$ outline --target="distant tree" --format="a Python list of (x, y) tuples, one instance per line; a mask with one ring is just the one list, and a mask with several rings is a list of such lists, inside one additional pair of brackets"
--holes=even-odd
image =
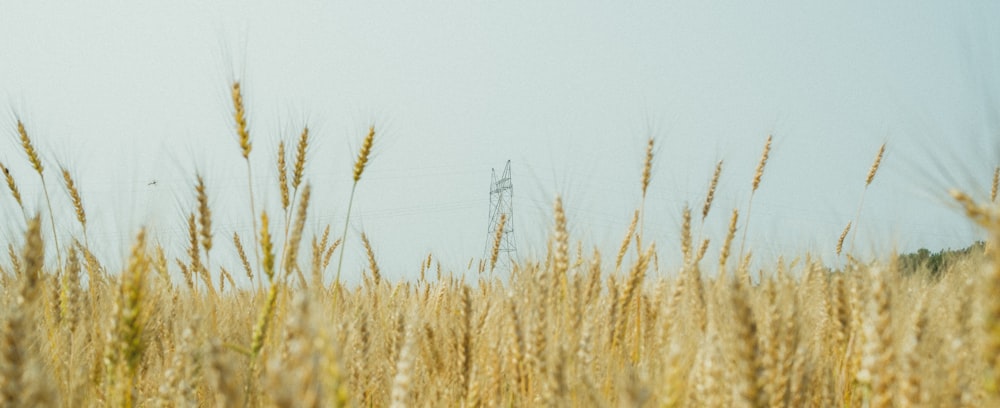
[(978, 241), (965, 248), (955, 250), (951, 249), (946, 249), (933, 253), (929, 250), (925, 248), (920, 248), (916, 252), (903, 254), (899, 255), (898, 262), (901, 273), (908, 275), (921, 272), (925, 270), (931, 277), (936, 277), (945, 272), (958, 261), (971, 255), (976, 254), (982, 254), (986, 245), (982, 241)]

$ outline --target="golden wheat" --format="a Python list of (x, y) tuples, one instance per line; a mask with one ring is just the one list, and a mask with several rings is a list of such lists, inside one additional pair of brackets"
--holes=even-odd
[(852, 223), (849, 221), (840, 235), (837, 241), (836, 247), (835, 249), (836, 255), (840, 256), (842, 252), (845, 239), (849, 233), (851, 229)]
[(280, 140), (277, 151), (277, 169), (282, 209), (287, 213), (290, 205), (290, 198), (289, 187), (287, 177), (287, 169), (285, 147), (285, 142)]
[(722, 159), (717, 163), (707, 191), (702, 210), (702, 222), (706, 219), (713, 203), (715, 194), (721, 174), (723, 163)]
[(353, 179), (355, 183), (359, 181), (366, 167), (373, 144), (375, 135), (375, 127), (372, 125), (362, 143), (362, 145), (354, 165), (353, 172)]
[(874, 178), (880, 166), (886, 147), (886, 143), (883, 143), (880, 147), (878, 152), (870, 168), (866, 178), (866, 186), (870, 185)]
[(631, 242), (631, 240), (634, 234), (639, 221), (640, 211), (636, 210), (633, 215), (632, 220), (628, 228), (618, 252), (615, 265), (616, 269), (620, 268), (625, 255)]
[[(741, 214), (734, 208), (723, 237), (694, 236), (689, 206), (681, 210), (679, 270), (659, 269), (658, 259), (671, 254), (641, 234), (642, 202), (619, 248), (584, 250), (584, 242), (571, 240), (564, 202), (555, 198), (550, 236), (538, 259), (512, 259), (510, 274), (469, 276), (428, 252), (411, 271), (381, 270), (368, 234), (359, 236), (368, 260), (363, 285), (340, 282), (324, 283), (324, 273), (335, 250), (343, 250), (353, 192), (370, 158), (375, 129), (370, 127), (354, 165), (352, 194), (341, 239), (330, 239), (330, 226), (315, 222), (313, 188), (303, 178), (309, 130), (301, 134), (289, 178), (286, 172), (285, 239), (274, 238), (268, 208), (255, 215), (251, 243), (261, 255), (256, 267), (249, 260), (239, 233), (232, 233), (233, 248), (215, 248), (211, 266), (208, 255), (213, 248), (209, 181), (196, 174), (196, 209), (185, 210), (186, 231), (175, 238), (184, 244), (173, 246), (144, 228), (134, 238), (125, 266), (109, 269), (76, 231), (55, 231), (71, 238), (67, 262), (45, 263), (55, 257), (39, 216), (25, 217), (24, 242), (10, 242), (0, 275), (0, 401), (7, 406), (610, 406), (996, 406), (1000, 399), (1000, 263), (998, 251), (973, 251), (935, 276), (907, 271), (892, 257), (862, 260), (844, 246), (847, 235), (857, 230), (857, 216), (839, 236), (836, 252), (847, 260), (841, 270), (830, 270), (811, 254), (793, 254), (749, 279), (753, 248), (732, 254)], [(986, 230), (992, 248), (1000, 238), (1000, 218), (993, 203), (972, 198), (986, 195), (956, 190), (951, 194), (968, 218)], [(246, 160), (250, 144), (239, 83), (232, 88), (237, 131)], [(712, 238), (720, 242), (715, 285), (707, 282), (700, 267)], [(219, 250), (238, 260), (252, 283), (236, 282)], [(723, 166), (717, 163), (701, 213), (704, 226)], [(60, 167), (75, 212), (84, 210), (76, 182)], [(494, 269), (506, 220), (492, 233), (494, 248), (481, 265)], [(751, 186), (756, 191), (770, 151), (770, 137)], [(18, 207), (23, 207), (9, 170), (2, 167)], [(311, 257), (299, 256), (302, 239), (311, 239)], [(865, 184), (871, 183), (885, 148), (884, 144)], [(416, 282), (387, 278), (419, 272)], [(623, 259), (635, 239), (635, 259)], [(644, 195), (649, 183), (647, 168), (641, 176)], [(302, 274), (303, 267), (313, 269), (309, 282)], [(643, 167), (651, 167), (651, 143)], [(601, 262), (609, 251), (616, 262)], [(301, 285), (288, 284), (295, 272)]]
[[(8, 188), (15, 200), (18, 205), (24, 214), (24, 207), (19, 189), (9, 169), (0, 162), (0, 169), (4, 174), (5, 178)], [(27, 217), (26, 212), (24, 217)]]
[(772, 142), (772, 135), (769, 135), (767, 139), (753, 177), (751, 193), (748, 200), (747, 207), (744, 217), (745, 218), (742, 238), (740, 246), (739, 257), (742, 258), (744, 251), (750, 219), (751, 210), (754, 196), (760, 184), (764, 171), (766, 165), (769, 160)]
[[(1000, 188), (1000, 166), (996, 166), (994, 170), (991, 186), (990, 201), (995, 203), (997, 198), (998, 192), (998, 188)], [(8, 181), (9, 184), (13, 182)], [(12, 192), (14, 189), (12, 186)]]
[[(490, 270), (492, 271), (495, 269), (498, 258), (501, 241), (503, 237), (504, 229), (507, 219), (507, 214), (505, 213), (500, 216), (497, 226), (490, 258)], [(423, 276), (423, 265), (421, 271), (421, 276)]]

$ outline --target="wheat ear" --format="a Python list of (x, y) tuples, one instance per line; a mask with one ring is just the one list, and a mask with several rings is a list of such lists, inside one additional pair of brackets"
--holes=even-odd
[(89, 241), (87, 237), (87, 217), (82, 202), (81, 196), (74, 180), (70, 172), (66, 168), (61, 168), (61, 174), (67, 190), (70, 196), (78, 222), (80, 223), (83, 230), (84, 240), (85, 245), (89, 247)]
[[(247, 180), (250, 210), (253, 227), (253, 236), (257, 236), (258, 230), (253, 189), (253, 182), (252, 171), (249, 159), (249, 155), (252, 149), (252, 143), (250, 139), (250, 132), (246, 117), (246, 113), (240, 81), (234, 81), (231, 85), (231, 97), (233, 105), (233, 116), (235, 124), (235, 128), (238, 139), (240, 150), (245, 162), (247, 171)], [(260, 267), (261, 263), (260, 252), (257, 245), (254, 245), (254, 250), (257, 267)]]
[(858, 381), (870, 389), (870, 407), (888, 407), (892, 405), (893, 399), (892, 389), (895, 382), (895, 371), (894, 338), (891, 325), (891, 291), (885, 275), (889, 271), (883, 270), (874, 270), (870, 272), (874, 285), (868, 305), (868, 321), (864, 323), (864, 337), (865, 341), (861, 369), (857, 375)]
[[(995, 167), (992, 180), (990, 202), (996, 202), (997, 197), (998, 193), (998, 187), (1000, 187), (1000, 166)], [(12, 183), (9, 180), (8, 183)]]
[(553, 236), (555, 245), (553, 260), (553, 278), (562, 284), (563, 288), (563, 292), (565, 295), (565, 276), (568, 270), (569, 264), (569, 238), (565, 210), (562, 203), (561, 197), (556, 197), (554, 208), (555, 227)]
[(297, 144), (295, 160), (292, 173), (292, 186), (293, 190), (297, 190), (302, 182), (303, 181), (306, 158), (309, 140), (309, 127), (304, 127)]
[(713, 203), (715, 194), (721, 174), (723, 166), (723, 161), (721, 160), (717, 162), (717, 163), (707, 191), (702, 211), (702, 223), (706, 219)]
[(27, 222), (28, 217), (24, 206), (22, 200), (19, 189), (9, 169), (0, 161), (0, 169), (4, 174), (5, 179), (9, 190), (20, 208), (25, 219)]
[(769, 135), (766, 142), (752, 180), (752, 188), (747, 205), (747, 210), (744, 217), (745, 219), (745, 223), (740, 246), (739, 258), (742, 258), (744, 251), (750, 219), (753, 198), (758, 188), (762, 178), (765, 167), (769, 158), (773, 136)]
[(231, 95), (234, 108), (233, 114), (239, 143), (242, 155), (247, 160), (252, 149), (252, 144), (250, 140), (250, 135), (247, 123), (242, 91), (241, 90), (241, 85), (239, 81), (234, 81), (231, 86)]
[(282, 208), (285, 212), (286, 216), (286, 232), (288, 228), (287, 222), (290, 216), (289, 211), (288, 213), (290, 202), (289, 189), (287, 173), (287, 165), (286, 160), (285, 145), (284, 141), (280, 141), (277, 150), (277, 169)]
[(635, 232), (636, 228), (638, 224), (640, 214), (638, 209), (633, 213), (633, 217), (626, 234), (623, 240), (617, 255), (616, 259), (615, 268), (616, 270), (620, 269), (623, 259), (627, 251), (631, 241), (631, 239)]
[(363, 141), (361, 148), (353, 168), (353, 183), (349, 199), (342, 236), (340, 240), (342, 244), (335, 281), (336, 285), (340, 286), (340, 279), (345, 247), (344, 243), (346, 238), (347, 229), (349, 224), (353, 200), (357, 185), (366, 167), (373, 146), (375, 135), (375, 126), (371, 125), (367, 134)]
[(719, 266), (718, 279), (723, 280), (726, 276), (726, 265), (730, 252), (730, 248), (736, 232), (738, 219), (738, 211), (734, 209), (731, 216), (727, 234), (722, 247), (719, 258)]
[(25, 126), (21, 120), (17, 118), (17, 130), (21, 143), (22, 147), (26, 154), (32, 166), (38, 174), (41, 180), (44, 194), (49, 212), (50, 224), (53, 236), (53, 240), (56, 248), (58, 265), (62, 265), (61, 251), (57, 233), (55, 227), (54, 213), (49, 195), (45, 177), (43, 172), (44, 168), (40, 158), (26, 130)]
[(853, 251), (854, 244), (857, 234), (858, 229), (857, 226), (859, 222), (861, 213), (863, 206), (866, 193), (876, 174), (881, 165), (882, 159), (886, 150), (886, 143), (883, 143), (880, 147), (878, 152), (872, 164), (866, 177), (866, 183), (861, 195), (853, 224), (854, 222), (854, 232), (851, 236), (850, 246), (849, 250)]
[(735, 359), (737, 363), (737, 394), (742, 400), (744, 406), (755, 406), (760, 407), (767, 406), (769, 399), (765, 391), (768, 379), (764, 372), (762, 361), (762, 355), (758, 338), (758, 328), (750, 298), (751, 293), (747, 284), (741, 279), (737, 279), (731, 286), (729, 292), (732, 307), (735, 313), (734, 323)]
[(372, 149), (375, 133), (375, 128), (373, 124), (369, 129), (369, 131), (362, 144), (362, 146), (354, 165), (353, 172), (353, 179), (356, 184), (359, 181), (366, 167)]
[(361, 237), (368, 261), (369, 261), (369, 269), (372, 275), (373, 280), (375, 285), (378, 286), (381, 281), (381, 275), (380, 270), (377, 263), (374, 252), (371, 245), (366, 233), (362, 232)]
[(836, 255), (841, 255), (845, 239), (851, 229), (852, 224), (850, 221), (845, 227), (838, 239), (836, 246)]
[(650, 137), (648, 140), (641, 178), (641, 190), (642, 196), (640, 206), (640, 216), (636, 241), (637, 243), (637, 247), (641, 247), (641, 238), (643, 231), (644, 210), (647, 192), (651, 180), (654, 151), (654, 138)]
[(252, 269), (248, 260), (238, 233), (234, 231), (233, 236), (233, 242), (235, 247), (237, 251), (246, 274), (252, 284), (254, 276)]
[[(494, 238), (493, 246), (491, 251), (490, 264), (490, 270), (491, 272), (495, 269), (499, 254), (500, 245), (504, 230), (507, 218), (506, 217), (506, 213), (502, 214), (498, 223)], [(424, 269), (422, 264), (421, 273), (421, 278), (423, 275), (423, 271)]]
[(140, 230), (133, 245), (129, 262), (121, 283), (121, 295), (116, 305), (117, 315), (114, 331), (113, 341), (110, 345), (109, 356), (115, 366), (109, 367), (109, 385), (112, 390), (119, 392), (121, 406), (131, 407), (135, 397), (140, 364), (144, 349), (143, 335), (144, 315), (143, 305), (146, 295), (146, 277), (150, 265), (145, 248), (145, 230)]
[(312, 275), (314, 286), (318, 289), (322, 287), (323, 277), (323, 254), (329, 244), (330, 225), (326, 224), (321, 238), (318, 243), (315, 234), (312, 239), (313, 243), (311, 268), (312, 266)]
[(210, 259), (209, 255), (213, 242), (212, 224), (211, 220), (212, 218), (211, 209), (209, 205), (206, 187), (203, 177), (197, 174), (196, 197), (198, 205), (198, 221), (201, 244), (205, 254), (206, 262), (206, 269), (210, 269)]
[(642, 195), (644, 198), (651, 180), (651, 171), (654, 153), (654, 140), (651, 136), (648, 140), (641, 180), (641, 187)]
[[(274, 262), (273, 245), (269, 228), (267, 213), (264, 211), (261, 216), (261, 233), (259, 243), (264, 254), (263, 263), (264, 272), (268, 279), (269, 284), (269, 288), (266, 300), (263, 308), (258, 316), (258, 320), (253, 329), (250, 348), (251, 366), (252, 370), (257, 362), (258, 357), (263, 347), (270, 321), (273, 315), (278, 294), (279, 285), (274, 276)], [(248, 387), (252, 377), (248, 379)]]
[(691, 223), (691, 208), (685, 205), (682, 214), (681, 241), (681, 249), (685, 268), (692, 264), (692, 246)]
[(886, 147), (886, 143), (883, 143), (880, 148), (870, 168), (866, 178), (866, 187), (871, 184), (880, 166)]
[(286, 277), (294, 269), (303, 285), (306, 284), (306, 280), (297, 264), (297, 257), (307, 217), (307, 213), (311, 192), (311, 186), (307, 183), (303, 190), (301, 200), (298, 206), (296, 218), (290, 239), (286, 241), (283, 260)]

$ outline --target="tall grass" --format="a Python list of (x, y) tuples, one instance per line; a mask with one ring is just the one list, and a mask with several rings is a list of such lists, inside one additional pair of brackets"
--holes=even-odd
[[(0, 403), (4, 406), (630, 406), (704, 407), (899, 406), (998, 406), (1000, 400), (1000, 213), (995, 205), (996, 171), (990, 202), (977, 202), (963, 191), (952, 194), (970, 218), (990, 233), (989, 249), (960, 260), (938, 277), (903, 271), (891, 256), (864, 263), (850, 256), (838, 271), (828, 268), (812, 255), (779, 260), (754, 283), (748, 277), (749, 250), (733, 263), (730, 259), (741, 219), (745, 236), (751, 207), (769, 152), (769, 138), (755, 175), (745, 214), (733, 208), (724, 237), (693, 236), (691, 208), (684, 208), (681, 228), (683, 264), (676, 273), (650, 274), (661, 248), (642, 239), (642, 211), (654, 161), (650, 139), (640, 181), (643, 197), (610, 266), (604, 265), (601, 248), (588, 253), (574, 239), (561, 197), (554, 200), (551, 236), (541, 259), (517, 259), (508, 278), (489, 273), (469, 278), (438, 263), (436, 276), (429, 274), (434, 256), (419, 260), (419, 281), (385, 279), (371, 236), (360, 234), (369, 264), (364, 285), (342, 285), (339, 268), (327, 270), (334, 251), (344, 248), (347, 226), (339, 239), (331, 240), (329, 224), (311, 239), (310, 256), (298, 256), (309, 218), (311, 188), (305, 158), (308, 128), (299, 139), (289, 181), (283, 142), (277, 146), (281, 207), (285, 230), (277, 233), (267, 210), (252, 206), (254, 235), (232, 235), (235, 252), (251, 284), (239, 286), (222, 266), (209, 261), (214, 233), (206, 179), (196, 174), (196, 207), (187, 212), (187, 259), (168, 260), (159, 239), (140, 229), (123, 271), (108, 270), (89, 249), (82, 203), (86, 192), (63, 170), (64, 181), (84, 235), (67, 246), (67, 263), (44, 264), (47, 254), (60, 248), (46, 246), (42, 220), (24, 210), (14, 174), (2, 166), (8, 188), (20, 208), (4, 209), (4, 214), (22, 213), (26, 221), (24, 245), (7, 245), (9, 256), (0, 269)], [(233, 85), (236, 128), (244, 160), (251, 150), (239, 83)], [(368, 161), (376, 131), (370, 128), (353, 168), (352, 197)], [(722, 170), (721, 160), (715, 167), (700, 215), (704, 226)], [(717, 258), (706, 254), (710, 237), (722, 243)], [(27, 158), (41, 175), (42, 161), (32, 148)], [(626, 264), (623, 254), (634, 242), (637, 255)], [(497, 247), (482, 264), (495, 268)], [(881, 157), (881, 151), (866, 181), (867, 190)], [(247, 244), (260, 256), (256, 263), (247, 255)], [(838, 239), (839, 254), (848, 231)]]

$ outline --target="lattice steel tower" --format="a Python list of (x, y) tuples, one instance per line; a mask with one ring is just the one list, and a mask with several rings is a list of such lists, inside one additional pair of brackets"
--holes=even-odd
[(510, 268), (512, 259), (516, 257), (516, 245), (513, 233), (514, 218), (512, 201), (513, 189), (511, 178), (510, 161), (508, 160), (501, 176), (498, 178), (495, 169), (492, 169), (492, 178), (490, 190), (490, 200), (489, 227), (487, 233), (486, 245), (483, 259), (489, 262), (497, 237), (497, 230), (502, 217), (504, 219), (503, 231), (500, 236), (497, 265), (497, 269), (505, 270)]

